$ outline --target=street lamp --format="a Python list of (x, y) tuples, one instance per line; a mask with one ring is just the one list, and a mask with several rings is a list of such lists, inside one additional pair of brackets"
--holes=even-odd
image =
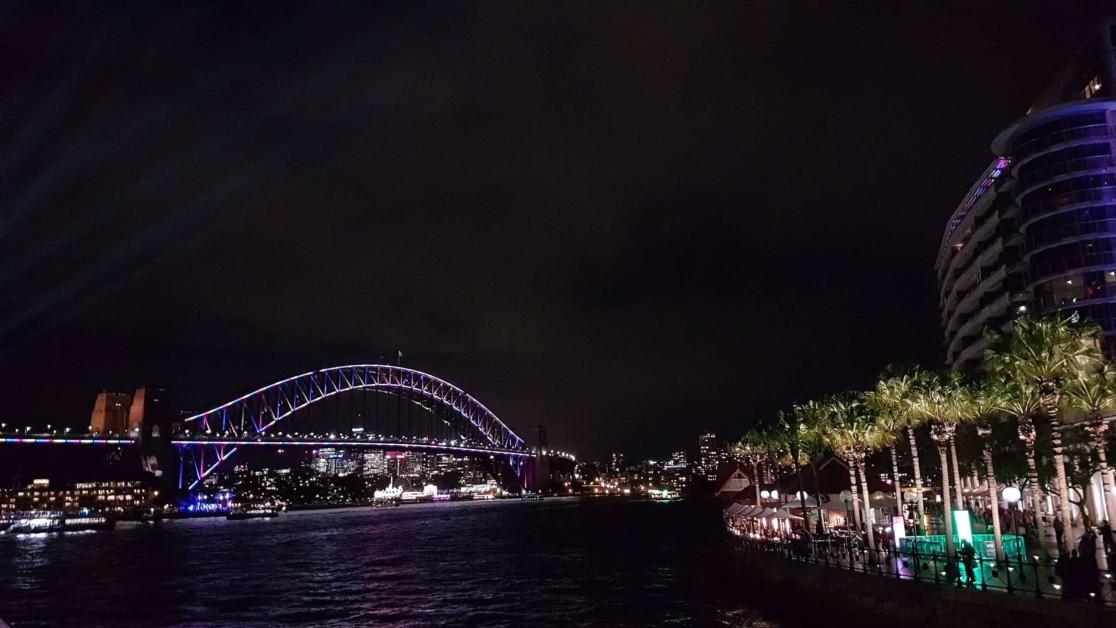
[(1012, 511), (1013, 529), (1013, 533), (1016, 537), (1016, 543), (1018, 543), (1018, 518), (1016, 510), (1017, 505), (1021, 497), (1021, 491), (1016, 487), (1008, 486), (1003, 489), (1001, 494), (1004, 500), (1008, 502), (1011, 506)]
[[(918, 498), (918, 493), (913, 490), (908, 490), (903, 493), (902, 497), (906, 507), (904, 512), (905, 518), (911, 519), (911, 510)], [(918, 522), (914, 528), (918, 535), (918, 526), (923, 522)]]

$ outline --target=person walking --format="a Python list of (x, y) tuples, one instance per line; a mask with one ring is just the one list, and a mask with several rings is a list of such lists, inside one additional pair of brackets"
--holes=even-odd
[(1086, 561), (1090, 561), (1094, 567), (1096, 566), (1097, 536), (1091, 527), (1087, 527), (1078, 543), (1079, 556)]
[(1109, 521), (1105, 520), (1102, 521), (1099, 529), (1101, 541), (1106, 555), (1110, 555), (1114, 552), (1116, 552), (1116, 541), (1113, 536), (1113, 531)]
[(1072, 599), (1073, 587), (1072, 569), (1076, 555), (1076, 549), (1071, 557), (1064, 554), (1059, 556), (1054, 569), (1055, 574), (1061, 581), (1061, 596), (1064, 602)]
[(962, 539), (962, 546), (959, 552), (962, 563), (965, 567), (966, 581), (966, 586), (971, 588), (975, 586), (975, 581), (976, 577), (974, 568), (975, 564), (975, 549), (971, 543), (966, 539)]
[(1055, 516), (1053, 525), (1055, 532), (1057, 545), (1060, 547), (1064, 547), (1064, 523), (1059, 516)]

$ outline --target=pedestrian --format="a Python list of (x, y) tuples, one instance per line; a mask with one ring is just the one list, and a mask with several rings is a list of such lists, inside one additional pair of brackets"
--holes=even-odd
[(1061, 554), (1056, 562), (1054, 572), (1061, 582), (1061, 596), (1064, 602), (1071, 600), (1072, 587), (1071, 576), (1070, 578), (1071, 557)]
[(1101, 521), (1100, 530), (1100, 536), (1106, 555), (1116, 552), (1116, 541), (1113, 536), (1113, 531), (1108, 520)]
[(1080, 557), (1084, 560), (1091, 561), (1094, 566), (1096, 564), (1097, 536), (1091, 527), (1086, 527), (1085, 531), (1079, 541), (1078, 547)]
[(1059, 547), (1064, 547), (1064, 524), (1059, 515), (1055, 517), (1053, 525), (1056, 537), (1056, 542)]
[(1100, 596), (1100, 591), (1097, 567), (1095, 557), (1082, 553), (1078, 558), (1078, 563), (1072, 568), (1076, 574), (1076, 593), (1078, 598), (1088, 602), (1096, 601), (1104, 603)]
[(975, 563), (975, 549), (971, 543), (966, 539), (962, 539), (962, 546), (959, 553), (965, 568), (966, 578), (966, 586), (970, 587), (974, 587), (976, 578), (974, 569)]

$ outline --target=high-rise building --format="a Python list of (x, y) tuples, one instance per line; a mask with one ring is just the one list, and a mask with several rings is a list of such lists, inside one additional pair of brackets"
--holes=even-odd
[(1001, 327), (1020, 314), (1042, 314), (1069, 309), (1099, 323), (1105, 331), (1107, 349), (1112, 350), (1116, 336), (1116, 47), (1116, 19), (1102, 24), (1022, 118), (1010, 124), (992, 142), (993, 159), (948, 220), (936, 263), (947, 363), (955, 370), (978, 369), (986, 346), (982, 334), (986, 327)]
[(388, 461), (383, 450), (370, 450), (362, 453), (361, 460), (361, 472), (364, 477), (376, 477), (388, 475)]
[(124, 393), (116, 393), (105, 390), (97, 395), (90, 420), (90, 432), (99, 434), (110, 433), (122, 434), (127, 431), (129, 410), (132, 402), (132, 397)]
[(314, 450), (312, 456), (311, 467), (315, 472), (325, 475), (347, 475), (356, 472), (358, 467), (358, 462), (345, 450), (329, 447)]
[(712, 481), (716, 480), (717, 470), (722, 458), (717, 436), (710, 432), (699, 435), (699, 448), (698, 471), (700, 475), (708, 480)]
[(625, 467), (625, 459), (623, 454), (613, 452), (611, 456), (609, 467), (609, 474), (613, 477), (617, 477), (623, 474)]
[(672, 453), (671, 459), (671, 465), (680, 465), (684, 466), (688, 464), (687, 453), (683, 450)]

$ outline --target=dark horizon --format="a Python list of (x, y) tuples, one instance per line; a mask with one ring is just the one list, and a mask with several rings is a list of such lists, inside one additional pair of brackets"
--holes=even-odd
[(102, 5), (95, 8), (27, 2), (0, 8), (6, 66), (0, 122), (0, 203), (4, 214), (0, 259), (0, 386), (7, 422), (83, 427), (97, 392), (160, 384), (181, 409), (202, 410), (289, 375), (340, 364), (396, 359), (468, 390), (529, 441), (535, 424), (546, 425), (552, 445), (595, 459), (619, 450), (635, 461), (693, 449), (703, 429), (731, 438), (794, 401), (865, 386), (890, 362), (943, 362), (933, 265), (946, 220), (991, 159), (991, 139), (1027, 109), (1111, 6), (1104, 3), (960, 3), (849, 9), (817, 4), (801, 9), (764, 3), (666, 10), (402, 6), (277, 11), (267, 5)]

